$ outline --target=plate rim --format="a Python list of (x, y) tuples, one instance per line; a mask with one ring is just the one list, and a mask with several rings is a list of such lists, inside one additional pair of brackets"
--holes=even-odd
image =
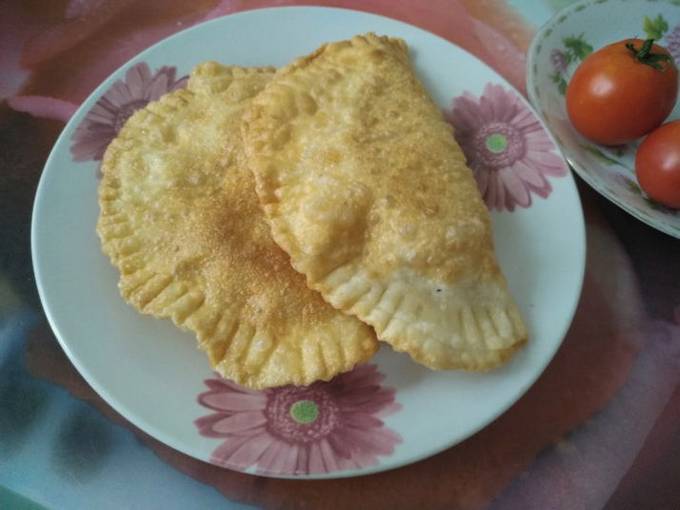
[[(578, 176), (593, 190), (631, 216), (656, 230), (676, 239), (680, 239), (680, 218), (678, 221), (679, 225), (675, 228), (666, 224), (655, 221), (653, 217), (636, 208), (609, 191), (605, 185), (601, 183), (601, 179), (590, 173), (564, 149), (560, 143), (552, 136), (559, 148), (563, 157)], [(541, 26), (532, 39), (527, 52), (526, 77), (525, 81), (528, 98), (533, 110), (539, 117), (546, 129), (553, 135), (540, 107), (540, 100), (535, 92), (536, 82), (533, 69), (536, 63), (537, 47), (546, 38), (545, 33), (557, 26), (560, 18), (565, 15), (572, 15), (573, 11), (584, 10), (588, 7), (599, 4), (598, 0), (579, 0), (561, 9), (555, 13)]]
[(73, 351), (61, 331), (43, 289), (43, 275), (39, 262), (37, 228), (45, 192), (48, 168), (55, 165), (54, 161), (60, 147), (67, 142), (66, 137), (79, 114), (106, 90), (115, 79), (119, 79), (132, 63), (142, 59), (172, 39), (184, 37), (190, 32), (203, 30), (206, 25), (219, 23), (228, 18), (253, 15), (256, 11), (265, 16), (284, 10), (295, 11), (315, 11), (319, 13), (333, 11), (383, 19), (393, 23), (404, 25), (425, 35), (450, 45), (488, 69), (525, 104), (536, 117), (542, 128), (554, 144), (556, 153), (561, 159), (568, 161), (545, 122), (527, 98), (491, 66), (465, 49), (439, 35), (405, 21), (370, 12), (347, 8), (319, 6), (278, 6), (247, 9), (208, 20), (169, 35), (131, 57), (110, 73), (82, 102), (74, 114), (64, 126), (53, 146), (43, 168), (35, 194), (31, 222), (31, 256), (36, 285), (45, 315), (59, 343), (69, 360), (92, 389), (111, 407), (133, 425), (162, 443), (194, 459), (216, 467), (250, 475), (279, 479), (305, 480), (338, 479), (369, 475), (389, 471), (413, 464), (447, 450), (471, 437), (492, 423), (524, 396), (546, 370), (560, 348), (572, 323), (580, 302), (585, 274), (587, 245), (584, 210), (580, 194), (573, 175), (569, 172), (559, 179), (568, 182), (572, 188), (578, 211), (578, 220), (575, 225), (574, 237), (580, 240), (578, 253), (579, 259), (578, 270), (573, 276), (574, 283), (570, 309), (563, 314), (564, 324), (542, 367), (514, 392), (515, 396), (496, 408), (486, 421), (482, 420), (462, 437), (447, 441), (391, 464), (389, 458), (376, 465), (356, 470), (335, 471), (328, 473), (293, 475), (253, 472), (252, 467), (245, 470), (216, 464), (202, 457), (202, 453), (133, 412), (128, 412), (128, 407), (108, 391)]

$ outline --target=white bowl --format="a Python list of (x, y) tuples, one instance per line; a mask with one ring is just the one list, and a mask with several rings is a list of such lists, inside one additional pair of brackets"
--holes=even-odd
[[(631, 37), (655, 37), (674, 54), (676, 62), (680, 62), (680, 9), (674, 1), (622, 0), (585, 0), (574, 4), (560, 11), (540, 29), (529, 48), (527, 65), (527, 91), (531, 102), (550, 130), (573, 169), (593, 188), (636, 218), (669, 235), (680, 238), (680, 210), (670, 209), (649, 199), (641, 190), (635, 177), (634, 162), (638, 141), (615, 149), (597, 145), (580, 136), (571, 125), (566, 112), (564, 90), (572, 74), (587, 54), (608, 44)], [(680, 103), (671, 114), (669, 120), (680, 118)]]

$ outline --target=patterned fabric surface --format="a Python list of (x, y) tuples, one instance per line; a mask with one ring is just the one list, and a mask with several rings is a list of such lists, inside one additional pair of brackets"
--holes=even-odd
[[(66, 358), (48, 326), (35, 287), (30, 254), (30, 220), (34, 194), (45, 160), (61, 129), (87, 95), (113, 71), (144, 48), (177, 31), (206, 20), (247, 9), (285, 5), (314, 5), (320, 2), (276, 0), (147, 0), (61, 0), (53, 2), (4, 2), (0, 19), (0, 416), (0, 485), (48, 508), (308, 508), (613, 509), (680, 508), (680, 282), (680, 242), (637, 222), (578, 181), (586, 215), (588, 251), (584, 289), (574, 322), (556, 358), (529, 392), (498, 420), (468, 440), (440, 454), (404, 468), (367, 477), (313, 482), (267, 479), (234, 472), (194, 460), (149, 437), (116, 413), (87, 385)], [(569, 1), (437, 0), (331, 0), (325, 4), (377, 13), (419, 26), (451, 41), (485, 61), (524, 93), (526, 51), (537, 26)], [(172, 69), (154, 70), (139, 68), (126, 87), (113, 92), (97, 114), (102, 130), (77, 133), (71, 150), (75, 159), (98, 159), (118, 128), (123, 109), (136, 101), (138, 106), (184, 84)], [(549, 161), (539, 176), (497, 176), (484, 181), (487, 205), (498, 208), (526, 207), (533, 196), (550, 193), (549, 176), (561, 171)], [(483, 98), (460, 96), (448, 115), (464, 125), (458, 139), (475, 166), (483, 169), (491, 164), (465, 143), (487, 119), (478, 102), (499, 100), (505, 91), (489, 89)], [(235, 389), (217, 380), (207, 381), (202, 403), (212, 410), (197, 425), (206, 435), (219, 433), (219, 420), (229, 411)], [(399, 442), (388, 429), (375, 429), (366, 439), (373, 442), (362, 462)], [(308, 397), (271, 393), (270, 400), (298, 398), (297, 420), (312, 420), (316, 412)], [(388, 387), (374, 412), (394, 411)], [(244, 401), (261, 413), (269, 402), (251, 394)], [(373, 385), (381, 376), (369, 366), (357, 377)], [(306, 462), (333, 458), (311, 448), (304, 452)], [(258, 436), (262, 448), (276, 448), (276, 437)], [(505, 149), (507, 140), (494, 137), (495, 148)], [(234, 455), (225, 439), (222, 455)], [(507, 118), (523, 114), (519, 109), (507, 112)], [(529, 134), (530, 121), (521, 126)]]

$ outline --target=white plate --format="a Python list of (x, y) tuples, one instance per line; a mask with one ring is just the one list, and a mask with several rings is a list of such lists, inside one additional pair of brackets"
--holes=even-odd
[[(120, 413), (150, 435), (191, 456), (226, 467), (278, 477), (325, 478), (359, 475), (390, 469), (422, 459), (458, 443), (491, 422), (517, 400), (538, 377), (556, 352), (573, 316), (581, 288), (585, 256), (584, 221), (575, 184), (545, 131), (522, 98), (494, 71), (459, 48), (427, 32), (387, 18), (347, 10), (307, 7), (257, 10), (221, 18), (182, 32), (143, 52), (108, 78), (88, 99), (65, 128), (46, 165), (36, 197), (32, 230), (34, 268), (41, 297), (51, 324), (69, 358), (95, 390)], [(122, 301), (117, 290), (117, 273), (102, 253), (94, 230), (97, 217), (97, 161), (75, 162), (70, 152), (76, 129), (116, 80), (127, 81), (110, 103), (131, 100), (127, 93), (158, 91), (202, 61), (210, 59), (242, 65), (282, 65), (326, 42), (369, 31), (403, 37), (410, 45), (418, 73), (440, 105), (448, 110), (457, 96), (457, 116), (468, 120), (457, 128), (463, 137), (472, 125), (487, 130), (477, 138), (490, 149), (476, 155), (479, 167), (485, 158), (500, 167), (488, 169), (497, 181), (488, 188), (487, 199), (504, 210), (494, 211), (495, 235), (500, 262), (526, 319), (530, 334), (530, 344), (502, 369), (486, 374), (429, 371), (384, 346), (372, 363), (333, 382), (305, 388), (246, 393), (214, 376), (191, 335), (178, 330), (169, 323), (140, 315)], [(503, 166), (508, 156), (530, 162), (521, 172), (526, 182), (516, 179), (516, 169)], [(145, 62), (153, 72), (164, 66), (177, 66), (177, 77), (168, 69), (144, 78)], [(502, 181), (514, 187), (512, 193), (500, 191)], [(106, 113), (99, 132), (106, 134)], [(86, 158), (81, 146), (75, 153)], [(481, 107), (477, 96), (485, 94)]]
[[(614, 149), (594, 144), (581, 137), (569, 123), (565, 107), (564, 88), (585, 55), (610, 43), (636, 36), (642, 38), (654, 36), (663, 45), (669, 48), (680, 66), (680, 8), (675, 0), (585, 0), (574, 4), (557, 13), (536, 35), (529, 49), (527, 69), (527, 90), (531, 102), (555, 137), (559, 145), (572, 167), (591, 187), (635, 217), (661, 231), (680, 239), (680, 210), (669, 209), (647, 198), (638, 185), (634, 170), (634, 160), (638, 142)], [(669, 120), (680, 118), (680, 102), (671, 114)]]

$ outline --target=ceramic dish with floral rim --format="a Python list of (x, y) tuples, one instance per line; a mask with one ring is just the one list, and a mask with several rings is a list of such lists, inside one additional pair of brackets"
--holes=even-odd
[[(557, 13), (536, 35), (529, 49), (527, 67), (527, 90), (531, 102), (550, 130), (573, 169), (594, 189), (635, 217), (657, 229), (680, 239), (680, 210), (668, 208), (649, 199), (640, 188), (635, 176), (634, 161), (639, 141), (613, 148), (597, 145), (580, 136), (570, 124), (565, 108), (565, 93), (569, 79), (582, 60), (592, 52), (608, 44), (630, 37), (653, 38), (668, 49), (680, 66), (680, 0), (584, 0), (576, 3)], [(680, 102), (671, 114), (668, 120), (680, 119)]]
[[(580, 294), (585, 258), (584, 222), (575, 184), (551, 137), (525, 100), (491, 69), (456, 46), (412, 26), (378, 16), (341, 9), (298, 7), (251, 11), (214, 20), (178, 34), (141, 53), (107, 79), (84, 103), (61, 134), (47, 163), (37, 192), (32, 227), (32, 246), (36, 279), (47, 316), (66, 353), (91, 386), (120, 413), (152, 436), (193, 457), (231, 469), (275, 477), (324, 478), (360, 475), (393, 468), (419, 460), (456, 444), (494, 420), (531, 386), (556, 352), (571, 321)], [(119, 297), (116, 272), (101, 251), (96, 234), (98, 169), (104, 149), (133, 112), (169, 91), (186, 86), (186, 76), (195, 65), (207, 59), (241, 65), (282, 65), (327, 41), (343, 39), (369, 31), (405, 38), (412, 50), (417, 71), (454, 127), (493, 215), (498, 257), (529, 326), (530, 342), (510, 363), (492, 373), (432, 372), (385, 346), (370, 362), (332, 380), (305, 387), (286, 387), (254, 392), (214, 375), (191, 334), (179, 330), (170, 323), (138, 314)]]

